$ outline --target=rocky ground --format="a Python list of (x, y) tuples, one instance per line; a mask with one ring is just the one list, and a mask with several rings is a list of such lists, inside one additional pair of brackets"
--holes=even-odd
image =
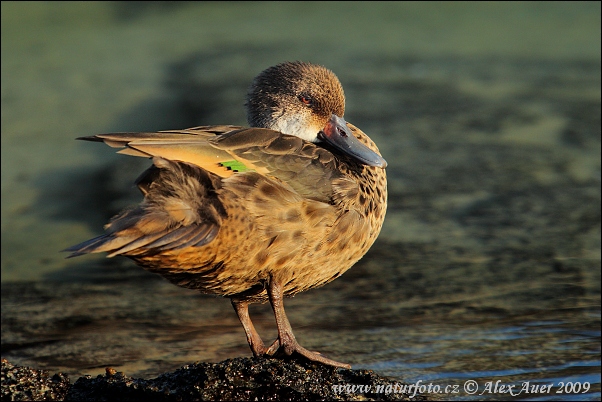
[(23, 401), (211, 401), (276, 401), (280, 400), (297, 401), (325, 400), (332, 401), (356, 400), (371, 401), (424, 400), (423, 396), (411, 389), (401, 393), (404, 385), (379, 376), (369, 370), (342, 370), (305, 362), (242, 358), (237, 358), (218, 363), (198, 363), (187, 365), (173, 372), (148, 380), (129, 377), (108, 367), (105, 375), (81, 377), (71, 385), (68, 376), (61, 373), (55, 374), (51, 377), (47, 371), (11, 365), (8, 361), (2, 359), (2, 400)]

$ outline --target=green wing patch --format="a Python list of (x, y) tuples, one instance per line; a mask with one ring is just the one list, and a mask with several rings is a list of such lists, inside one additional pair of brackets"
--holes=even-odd
[(220, 165), (227, 168), (229, 170), (231, 170), (235, 172), (244, 172), (252, 170), (248, 168), (241, 162), (236, 160), (232, 160), (230, 161), (226, 161), (220, 162)]

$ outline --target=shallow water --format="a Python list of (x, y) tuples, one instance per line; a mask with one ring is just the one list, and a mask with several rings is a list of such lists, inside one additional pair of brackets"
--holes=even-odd
[[(324, 64), (338, 74), (347, 92), (347, 119), (372, 135), (389, 163), (389, 209), (382, 235), (367, 256), (344, 276), (325, 287), (287, 301), (287, 311), (300, 342), (337, 359), (411, 383), (458, 386), (457, 393), (429, 394), (435, 399), (600, 400), (600, 3), (487, 3), (483, 4), (401, 3), (224, 3), (132, 5), (128, 3), (2, 3), (2, 357), (14, 363), (67, 372), (73, 376), (102, 373), (107, 365), (132, 375), (150, 377), (195, 360), (216, 361), (249, 353), (240, 325), (227, 300), (202, 297), (172, 286), (126, 262), (94, 256), (68, 261), (57, 251), (98, 234), (108, 217), (139, 199), (131, 183), (148, 162), (113, 155), (110, 149), (72, 139), (100, 132), (180, 128), (203, 124), (244, 124), (242, 103), (249, 80), (265, 67), (284, 60), (302, 59)], [(489, 381), (521, 388), (525, 382), (554, 386), (544, 394), (488, 392)], [(275, 334), (269, 306), (252, 309), (259, 330), (267, 338)], [(561, 381), (592, 385), (587, 393), (557, 394)], [(476, 395), (463, 388), (468, 380), (478, 381)]]
[[(513, 326), (487, 328), (483, 325), (455, 327), (423, 327), (420, 332), (405, 336), (401, 335), (399, 341), (404, 346), (377, 353), (378, 362), (363, 366), (395, 378), (402, 378), (410, 384), (433, 385), (433, 393), (445, 399), (493, 398), (497, 400), (517, 397), (521, 399), (560, 399), (589, 400), (599, 395), (599, 375), (591, 371), (598, 367), (598, 344), (596, 340), (601, 334), (593, 316), (592, 328), (588, 331), (575, 331), (565, 322), (520, 322)], [(542, 357), (542, 344), (549, 353), (554, 353), (559, 362), (553, 366), (543, 366), (533, 363)], [(495, 392), (495, 385), (498, 380), (500, 385), (515, 386), (506, 392)], [(546, 389), (533, 389), (531, 385), (544, 385)], [(400, 330), (384, 336), (394, 337)], [(575, 384), (573, 388), (567, 388), (569, 383)]]

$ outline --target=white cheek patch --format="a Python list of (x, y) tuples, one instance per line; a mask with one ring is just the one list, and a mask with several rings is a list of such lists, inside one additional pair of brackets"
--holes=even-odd
[(275, 123), (271, 128), (286, 134), (293, 135), (310, 142), (316, 142), (319, 129), (307, 124), (307, 120), (300, 117), (295, 117), (289, 116), (287, 119), (282, 116), (276, 120)]

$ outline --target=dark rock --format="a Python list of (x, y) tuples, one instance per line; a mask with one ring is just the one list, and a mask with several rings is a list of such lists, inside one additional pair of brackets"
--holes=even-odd
[(61, 372), (50, 377), (48, 371), (16, 366), (11, 365), (7, 360), (2, 359), (1, 370), (1, 392), (2, 400), (19, 401), (57, 401), (64, 400), (70, 387), (69, 378)]
[(149, 380), (132, 378), (107, 367), (105, 375), (80, 377), (71, 387), (67, 375), (59, 373), (50, 378), (48, 372), (29, 368), (12, 366), (8, 361), (2, 359), (2, 399), (17, 401), (25, 400), (112, 401), (204, 401), (208, 400), (273, 401), (281, 400), (296, 401), (319, 400), (383, 400), (387, 401), (404, 400), (426, 400), (419, 394), (414, 395), (412, 387), (407, 394), (399, 390), (404, 385), (380, 376), (369, 370), (344, 370), (305, 361), (255, 358), (237, 358), (218, 363), (198, 363), (187, 365), (171, 373), (166, 373)]

